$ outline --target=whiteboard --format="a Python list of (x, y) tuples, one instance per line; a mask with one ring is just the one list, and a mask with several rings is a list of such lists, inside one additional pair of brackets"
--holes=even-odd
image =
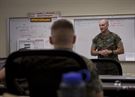
[[(73, 49), (76, 52), (91, 59), (92, 58), (96, 58), (95, 56), (91, 56), (90, 51), (92, 40), (100, 31), (99, 28), (98, 23), (101, 18), (108, 18), (110, 23), (110, 28), (109, 26), (110, 31), (111, 31), (119, 35), (121, 38), (123, 42), (125, 50), (125, 54), (119, 56), (120, 60), (123, 61), (127, 60), (125, 61), (131, 60), (135, 61), (135, 43), (134, 45), (135, 39), (135, 15), (130, 15), (132, 16), (84, 16), (78, 17), (80, 16), (66, 17), (60, 17), (71, 21), (74, 25), (75, 31), (77, 38), (75, 45)], [(13, 52), (19, 49), (24, 47), (32, 49), (46, 49), (53, 48), (53, 47), (49, 42), (50, 31), (52, 23), (57, 19), (55, 18), (53, 18), (51, 22), (30, 22), (30, 19), (28, 18), (9, 18), (9, 46), (10, 51), (9, 53)]]
[[(109, 19), (109, 25), (110, 23), (109, 30), (119, 35), (121, 38), (123, 42), (125, 51), (125, 54), (119, 55), (119, 59), (122, 61), (126, 61), (124, 60), (131, 61), (135, 61), (135, 16), (131, 17), (117, 17), (113, 16), (115, 17), (105, 17)], [(86, 18), (88, 19), (83, 18), (79, 19), (79, 18), (74, 20), (74, 25), (77, 38), (76, 44), (75, 46), (75, 50), (76, 52), (85, 56), (89, 58), (96, 58), (95, 56), (91, 56), (90, 51), (91, 46), (92, 42), (92, 40), (96, 35), (100, 33), (99, 26), (99, 21), (101, 18), (99, 17), (97, 18)]]
[(50, 31), (52, 23), (57, 19), (53, 17), (51, 22), (30, 22), (30, 19), (28, 18), (10, 18), (9, 21), (9, 41), (10, 53), (15, 51), (17, 50), (26, 47), (24, 48), (37, 49), (43, 49), (52, 48), (52, 46), (49, 42)]

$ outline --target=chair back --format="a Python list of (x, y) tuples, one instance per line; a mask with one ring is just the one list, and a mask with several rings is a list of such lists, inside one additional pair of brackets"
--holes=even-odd
[(120, 64), (120, 63), (115, 60), (109, 59), (102, 58), (98, 59), (91, 59), (92, 62), (96, 64), (98, 74), (101, 75), (122, 75), (122, 68)]
[(13, 53), (7, 58), (6, 65), (6, 83), (8, 91), (11, 93), (17, 94), (18, 92), (18, 88), (16, 84), (15, 79), (20, 79), (24, 78), (27, 80), (29, 88), (30, 93), (30, 97), (57, 97), (57, 91), (59, 87), (60, 81), (61, 83), (61, 78), (62, 74), (67, 72), (74, 71), (78, 71), (83, 69), (87, 69), (87, 66), (84, 60), (77, 54), (73, 52), (65, 50), (28, 50), (24, 51), (18, 51)]

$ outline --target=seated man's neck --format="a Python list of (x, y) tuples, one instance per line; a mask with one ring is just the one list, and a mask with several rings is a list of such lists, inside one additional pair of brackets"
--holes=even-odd
[(54, 47), (54, 49), (68, 50), (71, 51), (74, 50), (72, 48), (62, 47)]

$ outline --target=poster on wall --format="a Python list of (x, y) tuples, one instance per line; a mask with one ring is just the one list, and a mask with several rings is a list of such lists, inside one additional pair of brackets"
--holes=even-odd
[(17, 40), (17, 50), (24, 49), (22, 48), (27, 49), (44, 49), (45, 47), (45, 43), (46, 45), (45, 39), (40, 38), (38, 39), (33, 38), (29, 39), (26, 39), (25, 38)]

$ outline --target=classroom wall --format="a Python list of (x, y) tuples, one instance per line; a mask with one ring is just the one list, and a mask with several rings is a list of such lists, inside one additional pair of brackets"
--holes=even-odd
[(0, 0), (0, 13), (1, 11), (0, 20), (0, 57), (4, 57), (8, 55), (7, 50), (6, 25), (6, 20), (10, 17), (26, 17), (28, 12), (45, 11), (61, 11), (62, 15), (66, 16), (81, 15), (103, 15), (120, 14), (135, 14), (135, 0)]
[(8, 46), (7, 42), (8, 42), (6, 26), (7, 26), (7, 19), (10, 17), (26, 17), (28, 12), (45, 11), (59, 11), (61, 12), (63, 16), (70, 16), (89, 15), (106, 15), (125, 14), (135, 14), (135, 0), (0, 0), (0, 38), (0, 57), (6, 57), (8, 54)]
[(135, 62), (121, 62), (122, 69), (123, 71), (123, 75), (128, 75), (135, 76)]

